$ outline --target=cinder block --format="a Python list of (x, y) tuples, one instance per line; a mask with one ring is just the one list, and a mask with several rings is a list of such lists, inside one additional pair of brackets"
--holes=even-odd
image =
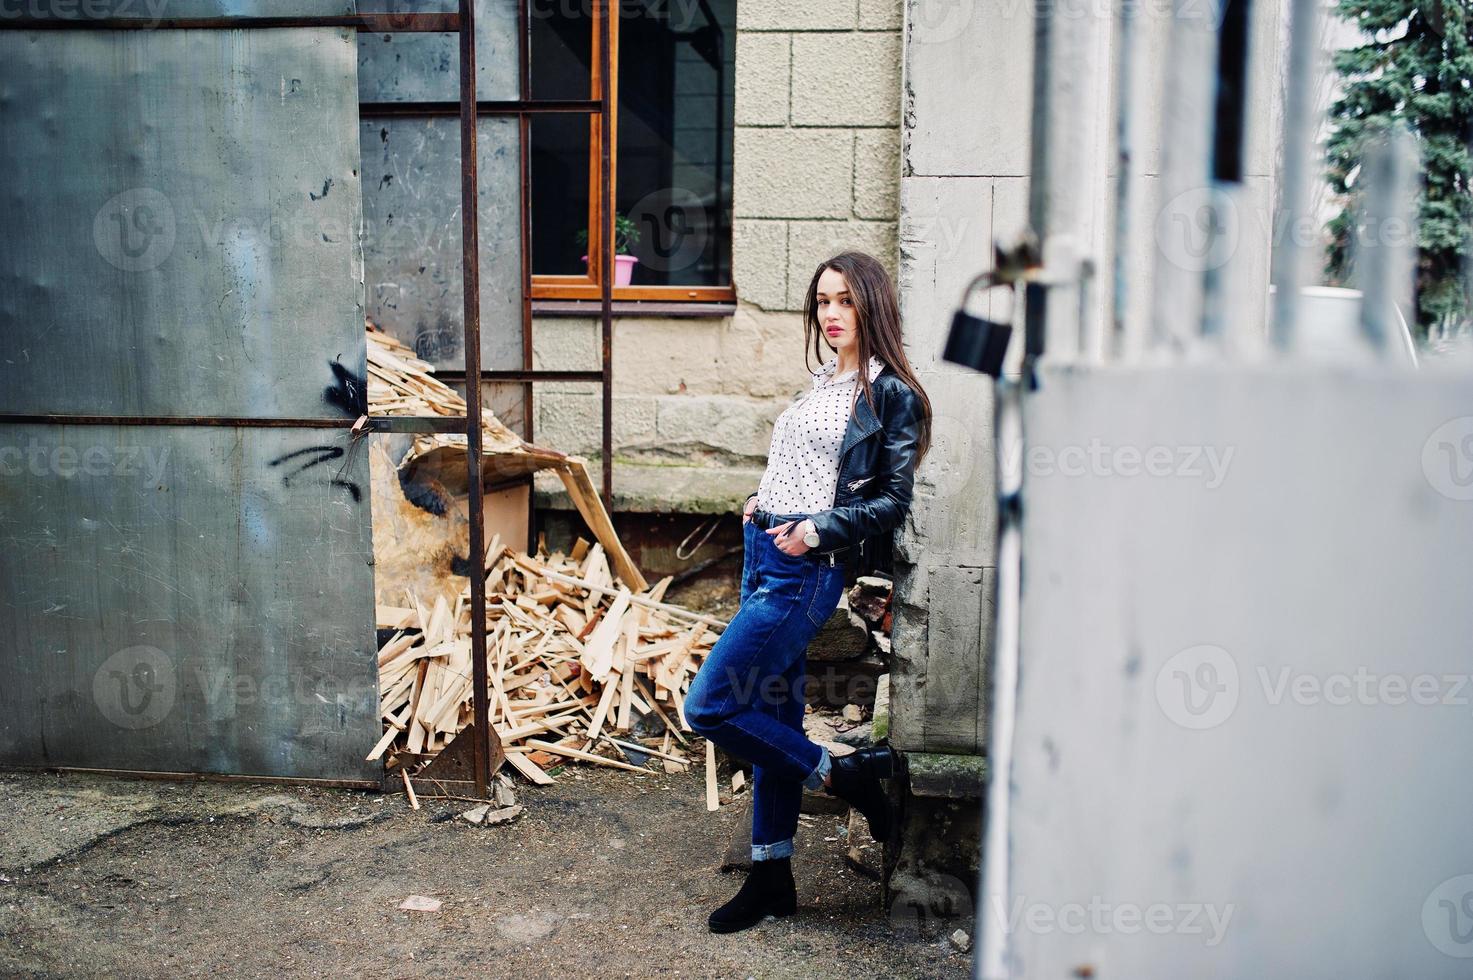
[(616, 396), (637, 394), (662, 395), (683, 392), (703, 394), (715, 393), (721, 386), (722, 370), (719, 364), (721, 321), (669, 317), (665, 318), (621, 317), (615, 321), (613, 345), (613, 366)]
[[(540, 370), (598, 370), (601, 366), (601, 350), (597, 323), (591, 319), (558, 317), (533, 317), (533, 367)], [(535, 389), (536, 396), (552, 393), (583, 391), (581, 383), (549, 382), (538, 384)]]
[(899, 128), (874, 130), (861, 130), (856, 133), (854, 175), (853, 214), (858, 218), (882, 220), (894, 220), (898, 217), (900, 173), (899, 156)]
[[(917, 368), (918, 377), (932, 405), (932, 447), (916, 472), (915, 499), (909, 519), (898, 535), (898, 541), (905, 549), (927, 553), (929, 560), (976, 566), (994, 566), (996, 517), (994, 479), (996, 464), (992, 432), (993, 404), (991, 386), (983, 376), (960, 367), (944, 373), (928, 368)], [(908, 355), (918, 346), (907, 336)]]
[(892, 702), (891, 744), (905, 752), (983, 753), (987, 744), (988, 656), (991, 645), (995, 569), (931, 564), (923, 577), (923, 591), (917, 591), (915, 579), (903, 575), (896, 585), (900, 603), (892, 645), (891, 668)]
[(906, 48), (907, 173), (922, 175), (1027, 175), (1030, 167), (1030, 120), (1033, 38), (1033, 5), (1020, 3), (997, 6), (944, 0), (910, 0)]
[(767, 309), (781, 309), (786, 305), (788, 237), (787, 221), (737, 218), (733, 223), (733, 279), (739, 298)]
[(811, 385), (810, 367), (805, 364), (802, 320), (799, 314), (791, 312), (768, 312), (743, 302), (727, 325), (722, 337), (723, 393), (759, 399), (778, 399), (784, 405)]
[[(940, 360), (952, 314), (960, 300), (967, 281), (991, 265), (993, 190), (994, 182), (986, 178), (905, 177), (900, 194), (900, 232), (903, 282), (902, 310), (908, 339), (921, 351), (916, 364), (945, 372), (952, 369)], [(992, 299), (998, 299), (996, 315), (1008, 315), (1008, 297), (989, 295), (978, 300), (977, 311), (992, 315)]]
[(847, 126), (876, 127), (900, 124), (901, 86), (901, 41), (898, 32), (835, 34), (797, 34), (793, 36), (791, 121), (797, 126)]
[(763, 31), (786, 30), (793, 31), (848, 30), (855, 27), (856, 6), (849, 0), (742, 0), (737, 5), (737, 24), (739, 31)]
[(845, 221), (815, 221), (791, 223), (789, 233), (788, 308), (799, 311), (817, 265), (841, 250), (857, 250), (866, 252), (881, 260), (894, 277), (897, 265), (896, 226), (895, 222), (849, 220)]
[(789, 102), (791, 35), (784, 33), (743, 33), (738, 34), (736, 49), (735, 124), (739, 126), (783, 126), (788, 122)]
[(748, 458), (765, 457), (771, 442), (772, 424), (784, 406), (779, 403), (731, 397), (664, 396), (657, 400), (657, 434), (662, 448), (668, 451), (700, 449), (726, 453)]
[(859, 0), (858, 9), (858, 27), (862, 30), (901, 30), (903, 25), (903, 0)]
[(587, 455), (600, 449), (601, 408), (599, 399), (593, 391), (581, 393), (542, 393), (535, 397), (536, 415), (535, 442), (565, 453)]
[(853, 131), (848, 129), (815, 129), (799, 130), (741, 127), (735, 131), (734, 216), (765, 218), (844, 218), (851, 211)]

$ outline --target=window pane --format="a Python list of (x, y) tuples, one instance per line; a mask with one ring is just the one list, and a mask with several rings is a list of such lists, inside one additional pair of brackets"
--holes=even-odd
[(540, 275), (585, 275), (588, 269), (582, 257), (588, 253), (584, 239), (589, 218), (590, 140), (590, 115), (558, 113), (535, 116), (531, 122), (531, 146), (530, 150), (532, 249), (533, 270)]
[(627, 250), (640, 260), (633, 273), (632, 285), (729, 285), (730, 278), (732, 130), (735, 40), (735, 0), (715, 0), (701, 4), (674, 4), (661, 0), (627, 0), (622, 5), (619, 46), (617, 211), (633, 220), (639, 237)]
[(529, 11), (530, 29), (531, 94), (534, 99), (592, 99), (590, 69), (593, 52), (592, 2), (552, 1), (532, 0)]

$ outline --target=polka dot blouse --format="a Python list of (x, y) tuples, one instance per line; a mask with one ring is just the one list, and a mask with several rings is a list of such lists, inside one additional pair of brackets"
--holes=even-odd
[[(835, 377), (836, 361), (830, 360), (813, 373), (812, 387), (796, 399), (779, 417), (775, 424), (766, 469), (758, 491), (758, 506), (769, 513), (811, 515), (834, 507), (842, 443), (859, 388), (857, 368)], [(884, 368), (884, 362), (872, 355), (867, 366), (871, 384)]]

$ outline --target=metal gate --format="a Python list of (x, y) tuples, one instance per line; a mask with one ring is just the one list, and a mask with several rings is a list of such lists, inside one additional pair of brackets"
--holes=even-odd
[[(1100, 22), (1049, 8), (1037, 24), (1032, 225), (1043, 235), (1043, 266), (1030, 272), (1022, 369), (999, 385), (999, 586), (978, 974), (990, 977), (1465, 976), (1473, 947), (1473, 848), (1467, 830), (1472, 630), (1473, 382), (1465, 369), (1413, 371), (1397, 347), (1395, 306), (1411, 289), (1409, 256), (1394, 242), (1375, 241), (1359, 259), (1364, 294), (1355, 362), (1324, 364), (1307, 348), (1298, 286), (1312, 243), (1275, 240), (1272, 328), (1254, 327), (1269, 304), (1267, 251), (1226, 242), (1245, 191), (1238, 161), (1246, 139), (1269, 121), (1246, 118), (1230, 94), (1242, 79), (1250, 4), (1231, 0), (1212, 19), (1191, 2), (1173, 3), (1164, 91), (1136, 92), (1128, 70), (1137, 4), (1121, 8), (1120, 218), (1103, 253), (1093, 246), (1088, 157), (1073, 89), (1096, 68)], [(1284, 159), (1284, 227), (1299, 227), (1308, 198), (1317, 3), (1295, 0), (1291, 17)], [(1171, 252), (1157, 225), (1137, 224), (1128, 142), (1132, 111), (1161, 98), (1166, 159), (1157, 213), (1178, 207), (1205, 236), (1191, 262)], [(1410, 221), (1407, 178), (1415, 169), (1394, 141), (1365, 161), (1365, 215)], [(1151, 279), (1125, 274), (1130, 241), (1155, 238)], [(1089, 291), (1108, 269), (1117, 297), (1097, 316)]]

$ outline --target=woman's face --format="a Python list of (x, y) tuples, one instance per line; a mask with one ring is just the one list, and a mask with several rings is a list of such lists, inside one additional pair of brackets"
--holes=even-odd
[(844, 277), (841, 273), (833, 269), (825, 269), (819, 278), (816, 289), (816, 307), (819, 326), (831, 347), (838, 351), (852, 353), (857, 344), (858, 325), (856, 311)]

